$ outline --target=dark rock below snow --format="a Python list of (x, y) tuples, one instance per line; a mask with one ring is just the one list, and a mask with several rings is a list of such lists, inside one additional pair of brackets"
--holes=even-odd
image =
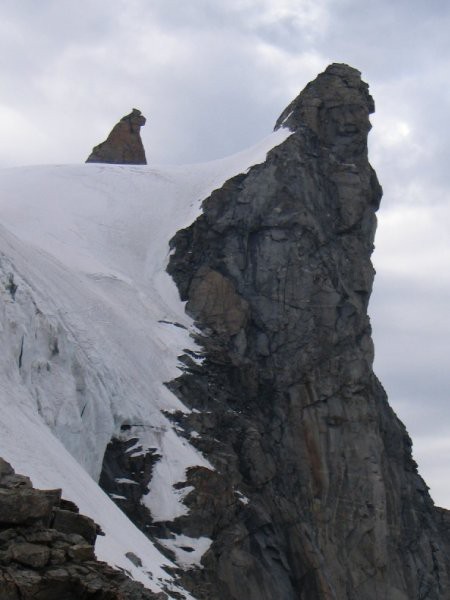
[(100, 486), (140, 530), (147, 532), (151, 522), (151, 515), (148, 509), (141, 501), (142, 497), (149, 492), (148, 484), (151, 479), (154, 465), (160, 457), (153, 449), (143, 451), (142, 446), (137, 446), (138, 438), (134, 437), (131, 426), (123, 425), (123, 431), (128, 431), (130, 438), (125, 440), (115, 438), (111, 439), (105, 450), (103, 461), (102, 470), (99, 481)]
[(147, 121), (138, 109), (133, 109), (131, 113), (123, 117), (114, 127), (105, 141), (93, 148), (92, 152), (86, 161), (88, 163), (132, 164), (139, 165), (143, 165), (147, 164), (145, 153), (140, 134), (140, 129)]

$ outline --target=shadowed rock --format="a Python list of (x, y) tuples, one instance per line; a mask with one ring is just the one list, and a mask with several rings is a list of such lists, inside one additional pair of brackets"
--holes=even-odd
[(131, 164), (139, 165), (143, 165), (147, 164), (145, 153), (140, 134), (140, 129), (147, 121), (140, 111), (134, 108), (131, 113), (123, 117), (114, 127), (106, 140), (100, 144), (94, 147), (92, 153), (85, 162), (90, 163)]
[[(436, 510), (411, 455), (411, 442), (403, 425), (389, 407), (384, 389), (372, 371), (373, 347), (367, 310), (374, 274), (371, 260), (381, 188), (367, 157), (367, 136), (374, 103), (357, 69), (334, 63), (309, 84), (282, 114), (275, 127), (288, 127), (293, 134), (267, 154), (266, 161), (235, 177), (203, 202), (203, 213), (193, 224), (175, 235), (168, 270), (202, 333), (199, 337), (206, 358), (194, 373), (186, 373), (170, 385), (185, 404), (199, 411), (179, 417), (179, 424), (198, 433), (192, 440), (217, 468), (217, 474), (196, 469), (188, 472), (187, 483), (195, 488), (185, 500), (192, 512), (176, 521), (176, 531), (192, 536), (209, 535), (214, 541), (202, 561), (204, 569), (185, 577), (201, 600), (401, 600), (450, 598), (450, 562), (449, 511)], [(222, 481), (213, 503), (207, 491), (215, 477)]]

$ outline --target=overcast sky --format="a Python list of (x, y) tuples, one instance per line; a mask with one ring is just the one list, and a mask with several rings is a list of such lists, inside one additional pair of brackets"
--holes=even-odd
[(93, 146), (104, 140), (114, 123), (135, 106), (149, 119), (142, 132), (149, 163), (189, 163), (214, 159), (239, 151), (269, 134), (278, 115), (296, 94), (331, 62), (345, 62), (359, 69), (370, 86), (377, 108), (370, 137), (370, 156), (384, 189), (374, 259), (377, 275), (370, 308), (376, 348), (375, 369), (389, 394), (390, 401), (413, 437), (415, 457), (437, 503), (450, 508), (450, 302), (450, 3), (442, 0), (99, 0), (0, 0), (0, 166), (84, 162)]

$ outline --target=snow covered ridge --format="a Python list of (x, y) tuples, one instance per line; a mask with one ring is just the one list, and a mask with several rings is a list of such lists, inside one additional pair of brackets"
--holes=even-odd
[[(177, 356), (194, 344), (188, 333), (193, 329), (173, 282), (165, 272), (169, 249), (167, 243), (177, 230), (190, 224), (200, 212), (201, 201), (227, 179), (264, 160), (268, 150), (288, 138), (289, 130), (279, 130), (251, 149), (229, 158), (204, 164), (169, 168), (99, 165), (25, 167), (0, 170), (0, 336), (2, 351), (0, 358), (0, 454), (19, 472), (29, 475), (37, 488), (62, 487), (64, 496), (74, 501), (82, 511), (99, 523), (107, 536), (98, 538), (96, 550), (99, 558), (122, 568), (155, 592), (174, 583), (162, 566), (171, 564), (98, 487), (97, 483), (106, 446), (113, 436), (121, 437), (121, 426), (130, 424), (142, 450), (154, 448), (161, 457), (155, 466), (149, 492), (144, 501), (155, 520), (170, 520), (187, 512), (182, 493), (172, 485), (185, 479), (186, 468), (196, 465), (212, 468), (206, 459), (178, 434), (161, 411), (187, 410), (163, 384), (178, 375)], [(210, 543), (204, 539), (198, 541), (197, 562)], [(143, 567), (136, 566), (125, 555), (129, 551), (140, 557)], [(186, 565), (185, 558), (178, 553), (180, 566)]]

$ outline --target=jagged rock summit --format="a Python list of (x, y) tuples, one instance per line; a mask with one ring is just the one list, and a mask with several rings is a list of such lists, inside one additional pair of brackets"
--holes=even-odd
[(371, 128), (369, 115), (375, 111), (375, 105), (372, 97), (369, 93), (368, 84), (361, 80), (361, 72), (347, 65), (333, 63), (313, 81), (309, 83), (299, 96), (292, 101), (280, 116), (276, 123), (275, 128), (286, 127), (294, 131), (301, 127), (307, 127), (315, 133), (322, 146), (327, 147), (333, 154), (348, 158), (352, 156), (363, 156), (367, 154), (367, 135)]
[[(204, 570), (192, 576), (196, 595), (201, 581), (207, 600), (420, 600), (444, 600), (450, 597), (450, 556), (449, 512), (436, 508), (412, 458), (409, 435), (388, 404), (385, 391), (373, 372), (373, 346), (367, 309), (374, 276), (371, 260), (381, 188), (367, 157), (367, 136), (374, 103), (358, 71), (346, 65), (333, 64), (304, 90), (282, 114), (275, 127), (287, 127), (294, 133), (268, 153), (266, 161), (231, 179), (203, 202), (203, 215), (173, 238), (169, 268), (187, 308), (202, 333), (198, 339), (205, 352), (201, 366), (186, 362), (188, 370), (171, 387), (195, 412), (179, 417), (180, 424), (197, 435), (192, 439), (218, 469), (216, 475), (200, 469), (190, 472), (187, 483), (197, 489), (185, 499), (192, 511), (174, 525), (191, 536), (207, 535), (214, 540), (203, 560)], [(220, 489), (212, 500), (212, 489)]]
[(143, 165), (147, 164), (144, 147), (140, 135), (140, 128), (146, 124), (146, 118), (142, 115), (140, 110), (133, 108), (131, 113), (121, 118), (120, 120), (114, 127), (105, 141), (94, 147), (92, 152), (85, 163), (135, 164), (136, 165)]

